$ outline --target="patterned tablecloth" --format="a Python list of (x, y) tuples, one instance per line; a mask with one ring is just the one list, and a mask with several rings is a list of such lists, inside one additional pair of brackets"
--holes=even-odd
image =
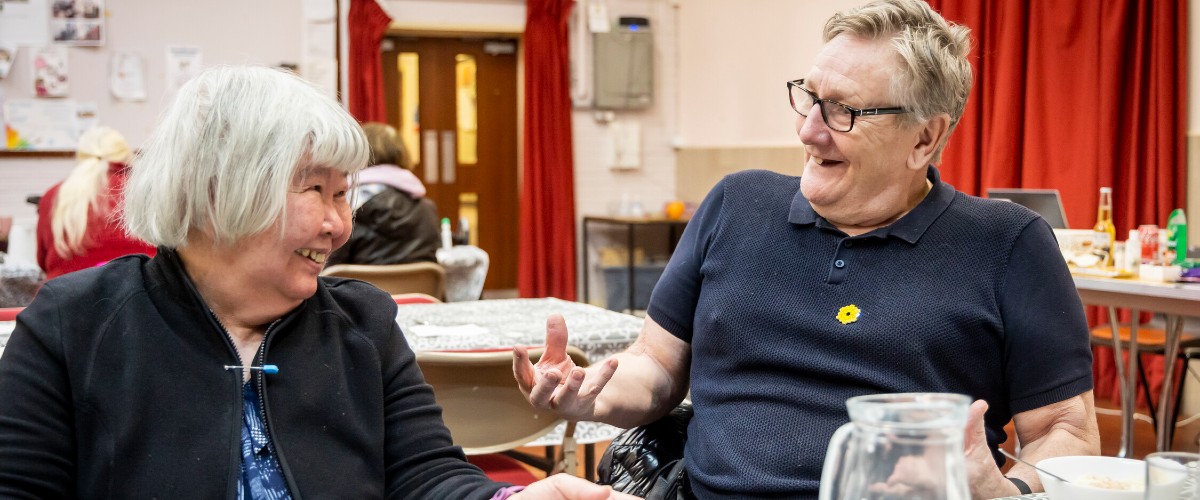
[(570, 344), (579, 347), (593, 363), (623, 350), (635, 340), (641, 329), (643, 319), (589, 305), (552, 298), (490, 300), (437, 304), (406, 304), (398, 307), (397, 320), (413, 350), (461, 350), (511, 347), (515, 345), (535, 346), (544, 344), (546, 318), (551, 314), (562, 314), (566, 320)]
[(0, 322), (0, 355), (2, 355), (5, 346), (12, 331), (15, 327), (15, 322)]
[[(589, 305), (552, 298), (538, 299), (519, 299), (489, 300), (436, 304), (409, 304), (398, 306), (397, 321), (413, 350), (464, 350), (512, 347), (517, 344), (531, 346), (544, 344), (546, 318), (551, 314), (562, 314), (566, 321), (571, 345), (578, 346), (592, 363), (622, 351), (636, 339), (643, 322), (641, 318)], [(608, 441), (621, 432), (620, 428), (593, 422), (579, 422), (575, 434), (578, 443), (587, 444)], [(561, 424), (553, 431), (533, 442), (528, 446), (560, 445), (565, 424)]]

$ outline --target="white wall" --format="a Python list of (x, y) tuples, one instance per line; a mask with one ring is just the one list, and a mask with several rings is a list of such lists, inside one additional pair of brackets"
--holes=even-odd
[(413, 28), (429, 30), (453, 31), (508, 32), (522, 32), (525, 22), (525, 0), (383, 0), (384, 7), (393, 20), (392, 26), (407, 29)]
[[(188, 2), (153, 0), (107, 0), (107, 44), (102, 47), (68, 47), (68, 61), (71, 78), (70, 99), (97, 102), (100, 122), (122, 132), (134, 147), (139, 147), (149, 134), (165, 102), (165, 47), (169, 45), (197, 46), (202, 48), (204, 65), (249, 63), (275, 65), (282, 62), (299, 63), (302, 49), (301, 3), (294, 0), (212, 0), (201, 2)], [(65, 176), (74, 162), (68, 159), (0, 158), (0, 215), (14, 215), (14, 224), (30, 225), (35, 223), (36, 211), (24, 201), (28, 194), (40, 194)], [(148, 98), (145, 102), (116, 102), (109, 94), (107, 82), (110, 55), (117, 50), (137, 51), (144, 57)], [(33, 98), (28, 50), (22, 48), (8, 78), (0, 79), (0, 89), (7, 98)]]
[(833, 13), (862, 4), (867, 0), (835, 0), (798, 2), (794, 0), (746, 0), (735, 2), (723, 0), (681, 0), (680, 25), (679, 144), (694, 147), (799, 145), (794, 128), (794, 112), (788, 104), (785, 82), (803, 76), (822, 45), (820, 33), (825, 20)]

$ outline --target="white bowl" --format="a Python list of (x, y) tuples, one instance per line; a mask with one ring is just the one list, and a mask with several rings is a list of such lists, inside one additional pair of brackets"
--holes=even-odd
[[(1144, 461), (1111, 457), (1093, 456), (1063, 456), (1043, 460), (1035, 464), (1040, 468), (1066, 479), (1069, 483), (1062, 482), (1040, 471), (1038, 473), (1046, 492), (1051, 500), (1142, 500), (1144, 495), (1145, 467)], [(1125, 490), (1104, 488), (1092, 486), (1097, 480), (1119, 482), (1132, 489)]]

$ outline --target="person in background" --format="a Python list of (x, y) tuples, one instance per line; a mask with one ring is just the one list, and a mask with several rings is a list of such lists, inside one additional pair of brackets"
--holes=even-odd
[(66, 179), (50, 188), (38, 202), (37, 242), (36, 259), (49, 280), (70, 272), (95, 266), (124, 255), (139, 253), (154, 256), (155, 248), (139, 239), (129, 236), (120, 223), (120, 209), (131, 151), (123, 136), (112, 128), (102, 126), (89, 129), (80, 138), (76, 154), (77, 163)]
[[(548, 320), (546, 352), (535, 368), (521, 349), (514, 350), (514, 373), (532, 403), (575, 420), (602, 421), (626, 428), (650, 422), (672, 410), (690, 392), (694, 410), (685, 447), (686, 488), (697, 498), (816, 498), (829, 438), (848, 419), (845, 401), (851, 397), (878, 393), (949, 392), (973, 396), (965, 444), (968, 478), (973, 498), (1004, 497), (1042, 488), (1036, 472), (1025, 464), (1014, 464), (1005, 477), (996, 448), (1007, 439), (1003, 427), (1012, 420), (1022, 456), (1028, 463), (1060, 455), (1096, 455), (1100, 446), (1093, 401), (1089, 333), (1080, 301), (1049, 225), (1035, 213), (1016, 204), (967, 196), (941, 180), (936, 164), (965, 107), (972, 82), (968, 29), (947, 22), (921, 0), (880, 0), (835, 15), (824, 24), (824, 45), (806, 75), (787, 84), (807, 158), (801, 178), (757, 170), (735, 173), (718, 182), (691, 220), (652, 295), (641, 337), (625, 352), (586, 369), (574, 366), (563, 352), (568, 336), (561, 316)], [(912, 475), (894, 474), (886, 489), (904, 489)]]
[(266, 68), (220, 67), (204, 71), (182, 87), (131, 169), (123, 217), (131, 233), (159, 246), (156, 256), (131, 255), (47, 282), (31, 305), (20, 313), (0, 363), (0, 498), (352, 498), (461, 499), (536, 498), (597, 500), (632, 498), (573, 476), (555, 475), (518, 491), (506, 484), (492, 482), (453, 445), (439, 408), (395, 320), (396, 305), (389, 295), (361, 281), (318, 276), (327, 255), (347, 241), (352, 227), (348, 178), (366, 165), (368, 150), (360, 127), (338, 103), (294, 75)]
[(425, 197), (426, 190), (419, 178), (410, 171), (410, 159), (395, 129), (389, 125), (378, 123), (367, 123), (362, 126), (370, 148), (372, 166), (359, 173), (353, 231), (348, 242), (329, 256), (328, 264), (400, 264), (416, 262), (436, 262), (436, 251), (439, 246), (439, 224), (435, 204)]

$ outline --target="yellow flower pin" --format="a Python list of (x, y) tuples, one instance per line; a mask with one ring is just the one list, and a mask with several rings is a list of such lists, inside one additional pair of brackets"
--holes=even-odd
[(851, 323), (856, 322), (859, 317), (861, 310), (856, 306), (852, 304), (840, 308), (837, 314), (837, 319), (844, 325)]

